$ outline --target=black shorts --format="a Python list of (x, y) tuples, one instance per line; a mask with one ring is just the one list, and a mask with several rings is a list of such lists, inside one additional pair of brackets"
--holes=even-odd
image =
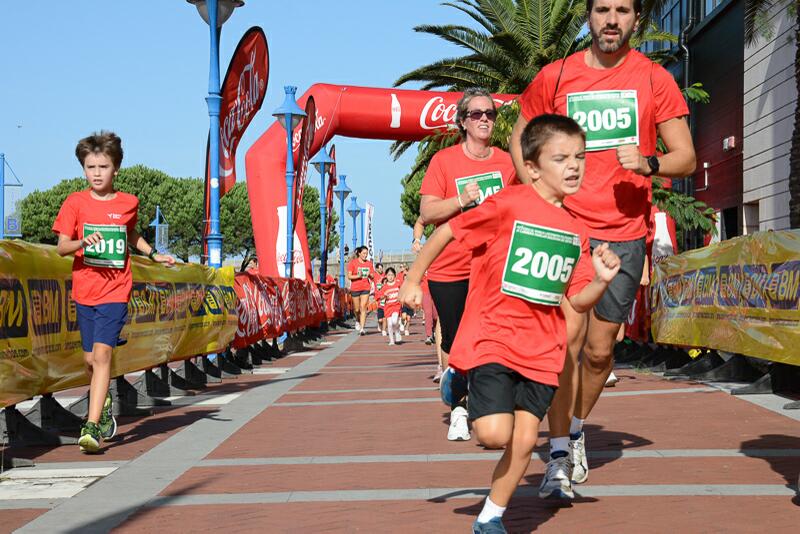
[(362, 290), (360, 291), (351, 291), (351, 296), (354, 297), (358, 297), (366, 295), (369, 295), (370, 291), (371, 290)]
[(377, 319), (379, 320), (384, 319), (385, 315), (384, 314), (384, 309), (382, 308), (378, 308), (376, 313), (377, 315)]
[(401, 308), (401, 313), (405, 313), (406, 314), (410, 317), (414, 317), (414, 312), (413, 308), (403, 305)]
[[(610, 249), (620, 257), (621, 263), (620, 270), (608, 286), (601, 299), (595, 304), (594, 309), (598, 316), (608, 321), (621, 324), (627, 321), (640, 285), (646, 251), (645, 238), (632, 241), (609, 242)], [(605, 241), (590, 239), (591, 250)]]
[(511, 414), (518, 409), (528, 411), (540, 420), (544, 418), (551, 404), (557, 387), (538, 383), (503, 365), (496, 363), (488, 363), (470, 370), (468, 376), (469, 386), (468, 407), (469, 419), (473, 420), (488, 415), (503, 413)]
[(469, 287), (469, 279), (451, 282), (442, 282), (429, 280), (429, 290), (438, 314), (441, 331), (441, 347), (442, 351), (449, 354), (459, 326), (464, 310)]

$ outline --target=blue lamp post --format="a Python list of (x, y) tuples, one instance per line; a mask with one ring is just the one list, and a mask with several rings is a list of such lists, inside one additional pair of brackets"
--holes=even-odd
[(326, 237), (327, 208), (325, 195), (327, 190), (325, 185), (326, 165), (330, 165), (336, 162), (330, 156), (324, 144), (320, 150), (310, 162), (320, 174), (320, 266), (319, 283), (325, 283), (327, 267), (327, 245), (325, 241)]
[(346, 175), (339, 175), (339, 179), (337, 184), (334, 189), (334, 193), (340, 202), (340, 217), (339, 256), (340, 260), (339, 281), (339, 288), (345, 288), (344, 245), (345, 227), (344, 208), (344, 201), (351, 192), (350, 188), (346, 184)]
[(353, 249), (355, 250), (357, 247), (357, 224), (356, 219), (360, 213), (362, 209), (357, 205), (357, 196), (352, 196), (350, 205), (347, 211), (352, 216), (353, 220)]
[(304, 110), (298, 106), (295, 98), (297, 87), (293, 86), (285, 86), (285, 99), (281, 106), (274, 111), (273, 115), (285, 129), (287, 134), (286, 185), (287, 195), (286, 226), (287, 240), (286, 247), (285, 278), (292, 277), (293, 257), (293, 197), (294, 175), (292, 141), (292, 135), (294, 130), (306, 114)]
[(219, 192), (219, 118), (221, 102), (220, 89), (219, 60), (219, 35), (222, 26), (231, 15), (236, 8), (244, 5), (244, 0), (186, 0), (191, 4), (195, 5), (200, 15), (210, 28), (210, 57), (208, 97), (206, 99), (209, 112), (210, 126), (210, 141), (209, 145), (210, 157), (210, 170), (209, 179), (210, 183), (209, 210), (208, 214), (210, 231), (206, 238), (209, 261), (209, 266), (217, 268), (222, 266), (222, 235), (220, 231), (219, 208), (220, 197)]

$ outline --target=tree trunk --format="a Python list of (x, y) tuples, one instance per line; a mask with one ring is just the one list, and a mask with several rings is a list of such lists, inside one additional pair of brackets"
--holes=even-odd
[[(790, 195), (789, 206), (790, 224), (791, 228), (800, 228), (800, 100), (796, 103), (794, 127), (792, 137), (790, 160), (790, 166), (789, 189)], [(796, 47), (795, 66), (795, 81), (798, 94), (800, 96), (800, 9), (796, 9), (795, 45)]]

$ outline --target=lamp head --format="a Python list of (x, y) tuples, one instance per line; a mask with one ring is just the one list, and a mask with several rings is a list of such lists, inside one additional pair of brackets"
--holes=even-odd
[(361, 208), (358, 206), (357, 201), (357, 195), (356, 197), (355, 195), (351, 197), (351, 201), (350, 205), (347, 210), (349, 214), (353, 217), (359, 216)]
[(311, 159), (309, 163), (313, 165), (316, 170), (322, 175), (322, 165), (330, 165), (336, 162), (330, 156), (325, 146), (323, 145), (318, 153)]
[[(217, 28), (221, 27), (230, 17), (235, 9), (244, 5), (244, 0), (218, 0), (217, 9)], [(208, 24), (210, 23), (208, 11), (207, 0), (187, 0), (188, 3), (195, 5), (202, 19)]]
[(342, 202), (348, 197), (352, 190), (347, 186), (346, 181), (346, 175), (339, 175), (338, 181), (334, 189), (334, 193), (339, 201)]
[(306, 115), (304, 110), (298, 106), (295, 96), (297, 89), (295, 86), (285, 86), (285, 99), (281, 106), (274, 111), (272, 115), (276, 118), (281, 125), (285, 128), (285, 120), (287, 116), (291, 116), (292, 126), (292, 132)]

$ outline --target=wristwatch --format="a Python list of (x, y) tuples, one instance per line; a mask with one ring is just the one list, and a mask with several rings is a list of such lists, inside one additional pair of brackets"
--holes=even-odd
[(152, 247), (150, 253), (148, 253), (148, 258), (152, 261), (154, 261), (154, 257), (158, 252), (156, 248), (154, 247)]
[(660, 164), (658, 159), (656, 155), (652, 155), (645, 158), (650, 168), (650, 172), (645, 176), (651, 176), (657, 174), (660, 168)]

